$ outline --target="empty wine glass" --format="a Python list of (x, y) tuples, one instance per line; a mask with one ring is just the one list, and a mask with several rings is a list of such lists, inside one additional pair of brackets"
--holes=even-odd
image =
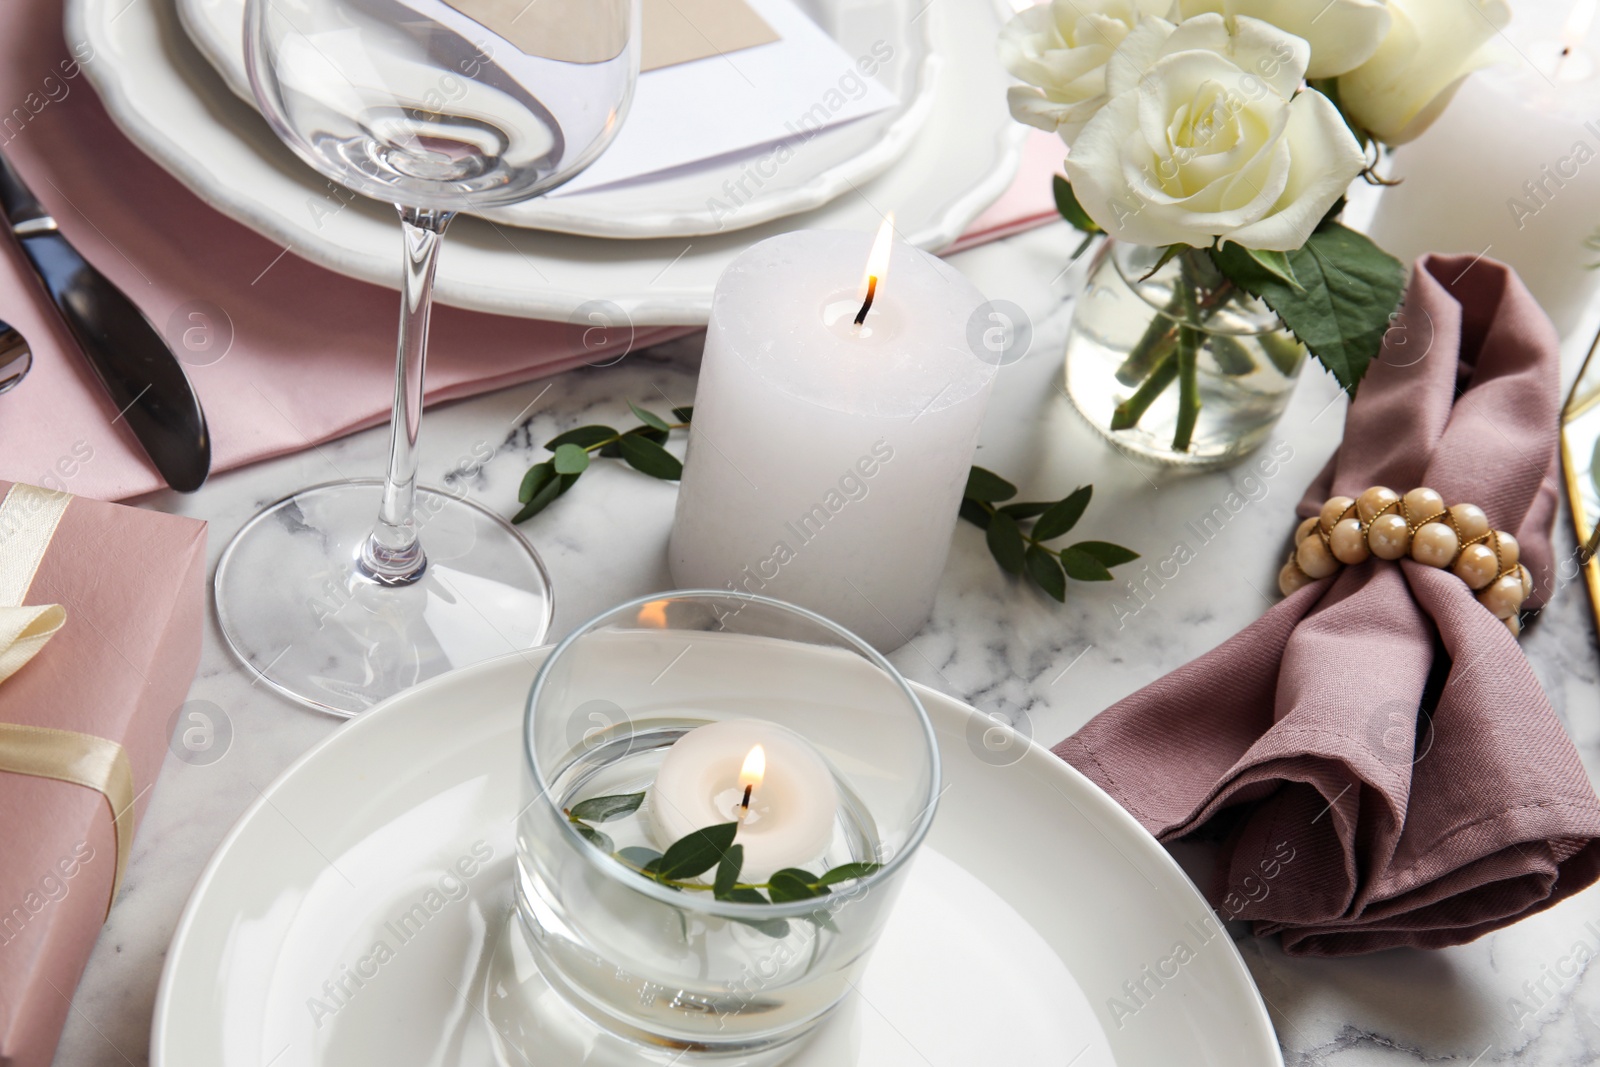
[(456, 213), (504, 206), (542, 194), (581, 173), (613, 139), (630, 101), (639, 68), (639, 0), (247, 0), (245, 46), (250, 82), (258, 105), (277, 135), (304, 161), (337, 184), (398, 207), (404, 250), (395, 394), (386, 478), (346, 480), (312, 487), (270, 505), (242, 527), (219, 560), (215, 581), (219, 619), (230, 648), (275, 689), (310, 705), (347, 716), (426, 678), (493, 655), (537, 646), (548, 628), (553, 608), (547, 574), (529, 542), (502, 518), (454, 493), (417, 487), (418, 444), (431, 291), (442, 234)]

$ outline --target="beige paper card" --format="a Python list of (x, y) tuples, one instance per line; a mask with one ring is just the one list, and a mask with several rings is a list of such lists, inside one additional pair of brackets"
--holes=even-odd
[[(628, 27), (627, 0), (445, 0), (452, 7), (529, 55), (576, 63), (598, 63), (614, 58), (622, 50)], [(776, 41), (779, 37), (745, 0), (643, 0), (643, 33), (641, 67), (647, 71)]]
[(643, 0), (643, 30), (642, 70), (649, 71), (715, 55), (733, 52), (779, 40), (778, 36), (745, 0)]

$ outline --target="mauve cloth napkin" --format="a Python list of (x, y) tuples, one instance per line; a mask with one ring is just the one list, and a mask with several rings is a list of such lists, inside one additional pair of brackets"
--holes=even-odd
[[(186, 368), (206, 410), (213, 438), (214, 472), (305, 448), (388, 418), (391, 396), (398, 293), (331, 273), (211, 209), (127, 140), (109, 118), (84, 73), (64, 78), (61, 64), (68, 59), (59, 0), (6, 0), (0, 4), (0, 101), (20, 112), (0, 111), (0, 149), (15, 164), (76, 247), (131, 297), (169, 340), (186, 327), (185, 310), (205, 305), (225, 311), (233, 331), (232, 347), (220, 361)], [(0, 400), (0, 477), (56, 487), (83, 496), (117, 500), (163, 487), (51, 308), (14, 241), (0, 238), (0, 317), (24, 332), (36, 358), (30, 377)], [(585, 349), (584, 327), (440, 307), (433, 316), (427, 399), (431, 402), (470, 395), (589, 363), (613, 362), (622, 350), (618, 342)], [(962, 247), (1054, 218), (1048, 174), (1061, 165), (1060, 140), (1039, 133), (1012, 189), (959, 240)], [(641, 327), (631, 343), (635, 349), (691, 331)]]
[[(1216, 818), (1224, 837), (1210, 894), (1225, 917), (1251, 920), (1258, 935), (1279, 934), (1290, 955), (1346, 955), (1400, 946), (1437, 947), (1462, 943), (1559, 902), (1600, 877), (1600, 804), (1569, 739), (1513, 636), (1454, 575), (1407, 560), (1397, 564), (1372, 560), (1300, 589), (1226, 643), (1108, 709), (1053, 750), (1108, 791), (1161, 840), (1178, 839)], [(1401, 318), (1348, 410), (1343, 444), (1298, 505), (1300, 516), (1314, 516), (1328, 497), (1384, 484), (1401, 492), (1423, 485), (1483, 507), (1494, 527), (1514, 533), (1537, 587), (1524, 610), (1537, 609), (1553, 587), (1551, 532), (1557, 502), (1558, 348), (1555, 331), (1512, 270), (1488, 260), (1434, 256), (1418, 261)]]

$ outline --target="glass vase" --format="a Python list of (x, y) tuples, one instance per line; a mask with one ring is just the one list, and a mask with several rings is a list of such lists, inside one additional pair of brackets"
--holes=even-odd
[[(530, 692), (523, 756), (526, 802), (517, 824), (515, 952), (524, 960), (492, 984), (501, 991), (491, 1014), (502, 1039), (525, 1034), (528, 1045), (547, 1044), (554, 1029), (546, 989), (610, 1037), (675, 1054), (671, 1062), (772, 1063), (787, 1058), (797, 1042), (837, 1007), (859, 978), (933, 816), (941, 776), (931, 724), (910, 686), (870, 645), (822, 617), (775, 600), (724, 592), (677, 592), (622, 605), (578, 629), (550, 654)], [(731, 720), (793, 738), (820, 759), (811, 792), (790, 790), (788, 801), (830, 794), (818, 854), (785, 862), (818, 876), (847, 864), (882, 864), (863, 876), (833, 883), (825, 894), (805, 899), (740, 902), (710, 892), (713, 874), (663, 884), (630, 868), (638, 849), (664, 851), (655, 784), (672, 745), (697, 727)], [(583, 830), (568, 817), (584, 800), (642, 793), (647, 797), (638, 809)], [(756, 799), (784, 769), (782, 749), (772, 749)]]
[(1101, 246), (1074, 314), (1065, 351), (1065, 379), (1068, 397), (1086, 420), (1120, 450), (1139, 459), (1194, 468), (1222, 466), (1240, 459), (1263, 442), (1286, 407), (1305, 359), (1305, 350), (1266, 304), (1235, 286), (1217, 270), (1204, 250), (1189, 250), (1161, 264), (1162, 249), (1107, 241)]

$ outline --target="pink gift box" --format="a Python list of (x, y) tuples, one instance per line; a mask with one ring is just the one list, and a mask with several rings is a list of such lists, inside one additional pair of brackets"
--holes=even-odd
[[(0, 722), (88, 734), (122, 744), (132, 771), (135, 820), (145, 808), (166, 751), (173, 715), (183, 704), (199, 662), (205, 594), (205, 524), (196, 520), (76, 497), (68, 504), (23, 603), (63, 605), (66, 623), (32, 659), (0, 686)], [(113, 819), (106, 797), (89, 787), (44, 777), (0, 772), (0, 1067), (49, 1067), (78, 981), (108, 911), (118, 859)], [(0, 498), (11, 485), (0, 480)]]

